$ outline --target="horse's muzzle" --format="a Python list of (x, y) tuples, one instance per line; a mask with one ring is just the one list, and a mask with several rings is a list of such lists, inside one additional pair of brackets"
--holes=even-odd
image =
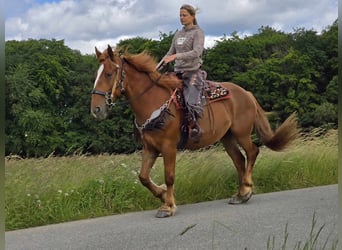
[(107, 118), (108, 114), (107, 112), (107, 108), (105, 106), (104, 108), (99, 106), (97, 106), (91, 109), (91, 114), (97, 119), (102, 120), (106, 118)]

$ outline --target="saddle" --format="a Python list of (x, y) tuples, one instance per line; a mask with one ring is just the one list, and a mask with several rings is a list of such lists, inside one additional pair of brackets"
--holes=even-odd
[[(208, 104), (209, 103), (210, 103), (226, 99), (229, 99), (231, 96), (230, 92), (228, 89), (221, 86), (220, 83), (212, 81), (206, 80), (204, 80), (204, 85), (202, 89), (202, 94), (205, 98)], [(176, 93), (174, 101), (178, 109), (186, 109), (182, 88), (178, 88)], [(169, 76), (174, 77), (182, 80), (179, 75), (178, 75), (174, 72), (167, 72), (166, 74), (171, 75)], [(206, 79), (207, 73), (204, 71), (201, 72), (204, 74), (203, 79), (205, 79)]]
[[(222, 86), (217, 82), (206, 80), (204, 82), (201, 92), (205, 99), (207, 104), (231, 98), (231, 92), (226, 88)], [(183, 116), (181, 127), (181, 138), (178, 144), (178, 149), (183, 149), (187, 142), (189, 135), (189, 125), (190, 121), (188, 118), (189, 116), (188, 111), (186, 106), (182, 88), (177, 89), (173, 102), (176, 104), (176, 109), (182, 110)], [(176, 77), (182, 80), (179, 75), (173, 72), (168, 72), (172, 77)], [(205, 71), (201, 71), (205, 80), (207, 75)]]

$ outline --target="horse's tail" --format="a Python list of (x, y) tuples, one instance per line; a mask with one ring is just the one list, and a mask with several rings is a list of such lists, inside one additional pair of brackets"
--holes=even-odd
[(297, 126), (297, 118), (295, 113), (291, 114), (274, 132), (271, 127), (268, 119), (264, 111), (261, 107), (256, 100), (252, 94), (255, 103), (257, 108), (256, 119), (254, 124), (256, 132), (263, 144), (272, 150), (277, 151), (281, 151), (287, 148), (299, 135), (299, 130)]

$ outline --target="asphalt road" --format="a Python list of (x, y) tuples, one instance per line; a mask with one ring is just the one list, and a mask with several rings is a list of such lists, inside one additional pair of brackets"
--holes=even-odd
[[(160, 219), (154, 217), (157, 210), (104, 217), (14, 231), (5, 233), (5, 244), (7, 250), (22, 249), (28, 250), (69, 249), (93, 250), (98, 249), (206, 249), (267, 249), (267, 242), (271, 242), (270, 249), (281, 249), (284, 242), (286, 226), (288, 234), (286, 244), (286, 249), (293, 249), (296, 244), (301, 241), (302, 248), (309, 238), (315, 213), (316, 224), (314, 228), (315, 236), (322, 226), (317, 243), (318, 249), (328, 240), (326, 249), (330, 249), (333, 242), (337, 240), (338, 216), (338, 185), (329, 185), (320, 187), (264, 194), (254, 195), (248, 203), (243, 205), (228, 205), (227, 200), (223, 200), (179, 206), (175, 217)], [(271, 247), (274, 239), (274, 248)]]

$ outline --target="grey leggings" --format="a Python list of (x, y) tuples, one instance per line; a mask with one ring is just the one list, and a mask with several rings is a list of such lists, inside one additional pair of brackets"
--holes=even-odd
[(205, 78), (205, 75), (202, 70), (198, 70), (194, 71), (189, 71), (185, 72), (182, 74), (182, 78), (184, 82), (183, 90), (183, 94), (185, 99), (185, 104), (192, 119), (197, 120), (202, 116), (203, 110), (203, 106), (206, 104), (205, 99), (203, 95), (203, 90)]

